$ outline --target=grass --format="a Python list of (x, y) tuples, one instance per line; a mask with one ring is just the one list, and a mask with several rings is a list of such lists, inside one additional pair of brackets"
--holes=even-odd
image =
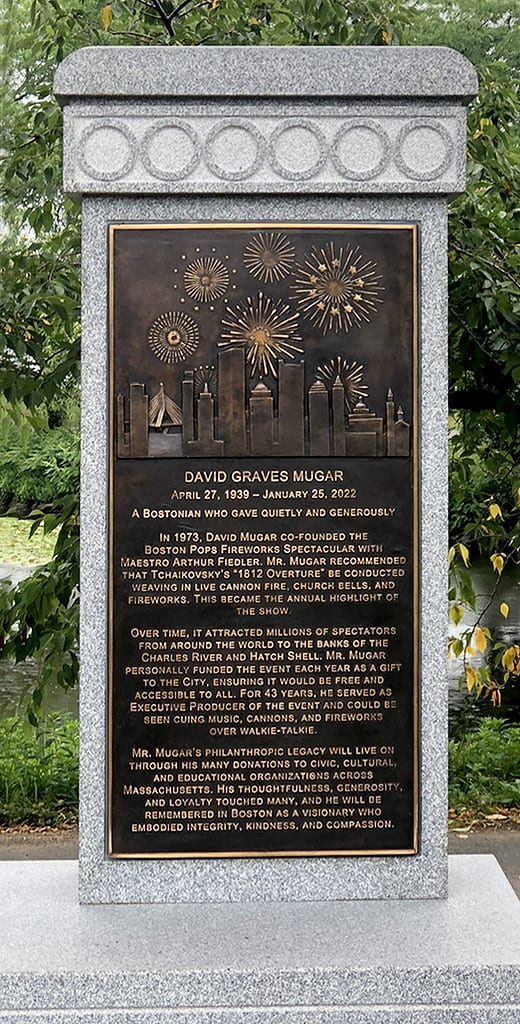
[(498, 806), (505, 809), (520, 807), (520, 726), (512, 726), (500, 719), (486, 718), (481, 720), (477, 730), (466, 734), (458, 740), (451, 740), (449, 746), (449, 806), (456, 812), (462, 810), (486, 811)]
[(41, 526), (29, 540), (29, 533), (31, 526), (31, 520), (21, 520), (10, 517), (0, 517), (0, 563), (7, 563), (15, 565), (26, 565), (30, 566), (44, 564), (52, 557), (55, 541), (55, 535), (51, 534), (44, 536)]
[(35, 826), (55, 826), (74, 822), (78, 815), (78, 721), (64, 720), (58, 715), (50, 713), (36, 730), (18, 718), (8, 718), (0, 722), (0, 825), (8, 826), (25, 823)]

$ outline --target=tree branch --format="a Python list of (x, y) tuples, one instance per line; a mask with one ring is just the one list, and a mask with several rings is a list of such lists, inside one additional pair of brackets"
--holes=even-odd
[(451, 248), (458, 252), (478, 261), (490, 267), (512, 281), (515, 286), (520, 288), (520, 279), (518, 279), (512, 274), (503, 268), (500, 264), (472, 252), (452, 242)]
[(194, 1), (192, 0), (182, 0), (182, 2), (175, 8), (170, 17), (172, 21), (177, 17), (178, 17), (181, 11), (188, 6)]
[(157, 12), (160, 19), (164, 25), (169, 36), (172, 38), (174, 37), (174, 33), (170, 16), (168, 16), (161, 3), (160, 0), (152, 0), (153, 6)]
[(119, 37), (136, 39), (146, 44), (150, 44), (150, 36), (127, 30), (116, 31), (109, 28), (108, 34), (115, 37)]

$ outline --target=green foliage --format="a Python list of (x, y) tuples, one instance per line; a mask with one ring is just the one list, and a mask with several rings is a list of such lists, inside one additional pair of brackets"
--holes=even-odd
[[(477, 697), (482, 693), (490, 697), (494, 705), (500, 705), (502, 690), (511, 677), (520, 676), (520, 646), (494, 640), (489, 629), (485, 625), (485, 617), (492, 603), (499, 600), (499, 584), (505, 567), (509, 564), (517, 564), (520, 556), (520, 516), (518, 510), (520, 503), (520, 487), (516, 494), (516, 513), (506, 520), (497, 501), (491, 500), (484, 515), (467, 526), (467, 541), (486, 553), (495, 577), (495, 585), (487, 602), (468, 627), (463, 621), (467, 611), (476, 612), (476, 597), (470, 567), (470, 552), (466, 544), (461, 541), (452, 545), (449, 552), (449, 613), (452, 624), (458, 628), (457, 633), (449, 637), (448, 649), (450, 657), (462, 658), (461, 684)], [(485, 657), (484, 663), (475, 667), (470, 661), (477, 652)], [(503, 601), (498, 609), (505, 620), (509, 614), (509, 606)]]
[(0, 824), (9, 825), (24, 823), (35, 825), (57, 825), (76, 820), (78, 809), (78, 723), (74, 721), (61, 721), (58, 715), (50, 715), (39, 723), (37, 729), (29, 728), (16, 718), (9, 718), (0, 722)]
[(20, 399), (31, 408), (66, 392), (77, 379), (79, 354), (79, 213), (77, 205), (63, 196), (61, 185), (61, 113), (52, 96), (51, 84), (55, 66), (70, 49), (85, 44), (85, 9), (95, 4), (29, 4), (28, 0), (0, 0), (0, 35), (3, 41), (2, 56), (3, 85), (0, 118), (2, 250), (0, 260), (0, 390), (12, 403)]
[(463, 53), (474, 65), (481, 66), (492, 61), (503, 60), (518, 72), (520, 61), (520, 0), (428, 0), (428, 4), (422, 4), (418, 11), (414, 2), (410, 6), (416, 9), (416, 15), (412, 21), (407, 41), (419, 45), (439, 45), (451, 47)]
[(120, 1), (103, 5), (98, 18), (105, 30), (105, 42), (153, 43), (182, 45), (385, 45), (400, 41), (403, 30), (410, 20), (410, 13), (401, 0), (282, 0), (278, 2), (254, 2), (247, 4), (240, 0), (190, 0), (182, 4), (166, 0), (144, 3)]
[(484, 411), (465, 427), (466, 416), (458, 412), (452, 415), (449, 447), (450, 515), (449, 521), (450, 535), (454, 542), (461, 538), (478, 543), (478, 525), (489, 505), (494, 501), (498, 502), (506, 525), (513, 535), (518, 529), (518, 488), (520, 484), (520, 469), (516, 444), (512, 441), (508, 448), (501, 445), (502, 430), (499, 417), (492, 411)]
[(0, 437), (0, 505), (7, 506), (20, 503), (47, 505), (54, 504), (68, 495), (77, 492), (79, 485), (79, 435), (63, 426), (51, 431), (30, 431), (25, 437), (12, 430), (4, 437)]
[[(505, 4), (502, 0), (462, 0), (456, 3), (432, 3), (414, 21), (414, 41), (456, 46), (479, 66), (480, 93), (468, 110), (468, 183), (466, 192), (451, 204), (449, 222), (449, 396), (451, 415), (450, 458), (450, 616), (458, 631), (449, 639), (449, 654), (462, 658), (462, 682), (473, 695), (487, 694), (498, 705), (504, 684), (520, 672), (517, 644), (496, 643), (484, 623), (490, 605), (498, 599), (498, 585), (504, 567), (520, 562), (520, 335), (517, 328), (520, 315), (520, 227), (518, 202), (520, 161), (518, 141), (520, 118), (519, 83), (520, 3)], [(470, 627), (459, 626), (468, 611), (475, 612), (475, 596), (468, 551), (488, 556), (497, 582), (491, 598)], [(476, 667), (470, 662), (475, 652), (485, 655), (485, 663)], [(507, 604), (499, 606), (502, 616), (508, 616)]]
[(54, 541), (50, 535), (44, 536), (42, 526), (30, 536), (32, 525), (30, 520), (20, 520), (10, 517), (0, 517), (0, 563), (8, 563), (12, 565), (29, 566), (43, 564), (51, 559), (54, 551)]
[(39, 664), (39, 678), (28, 709), (28, 717), (32, 724), (37, 723), (45, 686), (53, 680), (66, 690), (76, 685), (78, 676), (79, 578), (79, 523), (77, 498), (72, 496), (65, 499), (56, 512), (34, 518), (33, 531), (42, 525), (45, 534), (57, 529), (57, 538), (52, 561), (15, 586), (11, 586), (7, 581), (0, 581), (0, 655), (18, 663), (28, 658), (35, 658)]
[(516, 0), (432, 0), (413, 18), (408, 35), (409, 42), (453, 46), (476, 64), (480, 83), (479, 94), (468, 110), (468, 183), (465, 193), (451, 204), (449, 221), (449, 330), (451, 435), (450, 450), (450, 531), (453, 543), (463, 539), (483, 553), (490, 554), (486, 531), (480, 524), (486, 521), (488, 504), (498, 501), (506, 530), (511, 536), (510, 558), (518, 558), (518, 489), (520, 482), (520, 338), (517, 327), (520, 311), (520, 227), (518, 202), (520, 161), (518, 139), (520, 119), (519, 85), (520, 69), (520, 3)]
[(488, 422), (491, 443), (498, 441), (500, 448), (510, 449), (517, 464), (520, 446), (518, 435), (520, 419), (520, 336), (516, 328), (520, 314), (520, 226), (518, 203), (520, 185), (518, 139), (520, 104), (517, 86), (507, 65), (493, 65), (481, 71), (479, 96), (469, 112), (468, 163), (468, 188), (451, 207), (449, 249), (450, 287), (450, 407), (463, 411), (463, 429), (471, 446), (480, 433), (482, 411), (494, 411)]
[(520, 727), (508, 725), (496, 719), (482, 719), (477, 731), (468, 733), (460, 739), (449, 741), (449, 806), (457, 810), (464, 806), (485, 810), (497, 804), (505, 806), (520, 806)]

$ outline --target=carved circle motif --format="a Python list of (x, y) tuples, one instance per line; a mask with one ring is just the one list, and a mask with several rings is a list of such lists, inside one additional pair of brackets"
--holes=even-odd
[(395, 162), (400, 171), (412, 179), (425, 181), (437, 178), (446, 170), (450, 163), (452, 140), (450, 135), (441, 124), (433, 124), (427, 120), (417, 120), (401, 128), (397, 140), (397, 150), (395, 158)]
[(258, 129), (249, 123), (238, 119), (233, 119), (219, 123), (211, 130), (206, 140), (204, 150), (205, 160), (208, 167), (218, 178), (226, 180), (242, 180), (250, 177), (257, 172), (263, 162), (266, 145), (264, 137)]
[(137, 153), (137, 145), (135, 136), (127, 127), (115, 122), (103, 122), (103, 124), (95, 124), (85, 129), (80, 140), (78, 161), (83, 171), (90, 176), (98, 180), (117, 180), (129, 174), (133, 168)]
[[(270, 144), (270, 164), (280, 177), (289, 180), (305, 180), (313, 177), (323, 168), (328, 156), (328, 144), (325, 136), (317, 126), (311, 122), (303, 120), (282, 123), (271, 133)], [(294, 161), (292, 167), (290, 161), (284, 162), (289, 152), (292, 158), (303, 150), (308, 153), (314, 151), (316, 155), (312, 163), (298, 166)]]
[(336, 170), (344, 177), (355, 180), (370, 180), (376, 177), (383, 169), (388, 162), (391, 150), (390, 140), (385, 130), (375, 122), (357, 119), (338, 130), (331, 146), (331, 157)]
[(141, 143), (141, 156), (144, 166), (152, 176), (164, 180), (179, 180), (192, 172), (200, 160), (200, 141), (197, 134), (190, 125), (185, 122), (170, 120), (155, 124), (146, 131)]

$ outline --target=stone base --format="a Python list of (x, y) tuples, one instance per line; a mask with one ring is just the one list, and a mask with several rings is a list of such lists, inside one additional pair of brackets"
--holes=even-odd
[(0, 953), (0, 1024), (198, 1024), (517, 1024), (520, 1020), (520, 905), (493, 856), (451, 856), (449, 899), (421, 901), (122, 906), (79, 906), (77, 898), (77, 865), (73, 862), (5, 862), (0, 865), (1, 920)]

